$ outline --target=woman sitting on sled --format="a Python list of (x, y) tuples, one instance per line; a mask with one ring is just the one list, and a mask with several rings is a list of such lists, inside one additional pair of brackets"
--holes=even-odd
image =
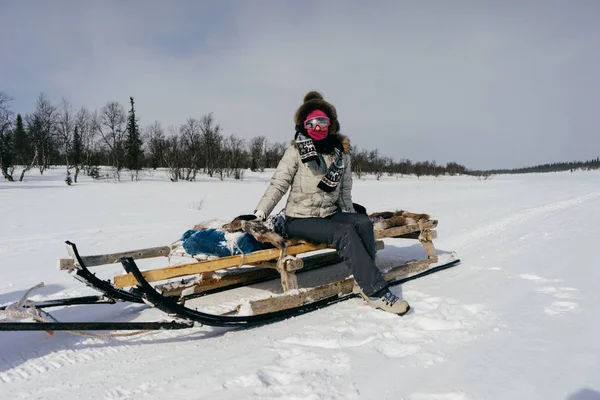
[(288, 236), (320, 243), (335, 245), (336, 250), (350, 269), (358, 286), (354, 289), (373, 307), (401, 315), (405, 314), (410, 308), (407, 302), (400, 299), (389, 290), (388, 285), (375, 263), (375, 242), (373, 226), (367, 215), (355, 211), (351, 197), (352, 179), (349, 150), (349, 140), (339, 133), (340, 128), (335, 107), (326, 101), (320, 93), (312, 91), (305, 96), (304, 102), (295, 113), (296, 134), (295, 139), (285, 152), (267, 189), (257, 206), (254, 214), (260, 220), (265, 220), (291, 186), (291, 191), (285, 208), (286, 222), (285, 228)]

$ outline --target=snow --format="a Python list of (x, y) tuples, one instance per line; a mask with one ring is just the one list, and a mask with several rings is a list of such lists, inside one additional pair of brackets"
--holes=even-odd
[[(393, 289), (411, 303), (413, 311), (402, 318), (374, 310), (357, 298), (315, 312), (258, 328), (244, 330), (204, 327), (109, 339), (81, 337), (62, 332), (0, 332), (0, 399), (234, 399), (407, 399), (411, 400), (498, 399), (600, 399), (600, 323), (598, 316), (600, 271), (595, 254), (600, 214), (600, 172), (580, 172), (500, 176), (484, 181), (469, 177), (389, 177), (355, 180), (353, 198), (373, 212), (400, 209), (428, 213), (440, 221), (435, 245), (439, 252), (456, 251), (462, 262), (459, 266), (410, 282)], [(63, 168), (55, 168), (41, 176), (32, 173), (23, 184), (0, 182), (0, 305), (15, 302), (32, 286), (45, 281), (45, 287), (32, 292), (34, 300), (86, 295), (96, 293), (56, 267), (57, 259), (67, 257), (64, 240), (73, 240), (83, 254), (98, 254), (171, 244), (198, 222), (215, 218), (227, 220), (252, 211), (266, 187), (272, 171), (248, 175), (242, 182), (204, 178), (196, 182), (170, 183), (161, 171), (146, 172), (140, 182), (91, 181), (85, 178), (73, 188), (63, 184)], [(169, 319), (166, 315), (145, 305), (119, 304), (76, 306), (49, 310), (60, 321), (152, 321)], [(424, 255), (417, 242), (388, 239), (379, 256), (383, 265)], [(245, 296), (265, 292), (265, 286), (254, 291), (240, 288), (229, 300), (224, 294), (214, 295), (215, 303), (239, 304)], [(122, 272), (119, 265), (98, 267), (98, 275), (106, 279)], [(157, 260), (144, 264), (144, 268), (161, 266)]]

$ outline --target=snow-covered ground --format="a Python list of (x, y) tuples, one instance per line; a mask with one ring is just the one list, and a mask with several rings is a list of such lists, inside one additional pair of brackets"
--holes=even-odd
[[(506, 399), (558, 399), (587, 400), (600, 398), (600, 272), (596, 254), (600, 221), (600, 172), (496, 176), (484, 182), (471, 177), (365, 179), (355, 182), (354, 200), (374, 211), (401, 209), (429, 213), (440, 221), (436, 246), (441, 251), (456, 251), (463, 262), (457, 267), (397, 287), (415, 310), (402, 318), (371, 309), (357, 298), (309, 314), (248, 331), (203, 327), (188, 330), (151, 333), (135, 337), (106, 339), (86, 338), (58, 332), (51, 336), (44, 332), (0, 332), (0, 399), (308, 399), (409, 399), (413, 400)], [(91, 181), (85, 178), (73, 188), (63, 184), (63, 169), (53, 169), (42, 177), (32, 172), (25, 183), (0, 183), (0, 305), (18, 300), (27, 288), (43, 281), (47, 286), (35, 292), (34, 300), (95, 293), (56, 267), (56, 260), (66, 256), (64, 240), (73, 240), (84, 254), (97, 254), (169, 244), (198, 221), (216, 218), (228, 219), (253, 210), (268, 182), (271, 172), (247, 175), (242, 183), (202, 178), (195, 182), (170, 183), (160, 172), (146, 173), (140, 182)], [(67, 321), (146, 321), (166, 318), (163, 314), (144, 305), (121, 304), (82, 306), (49, 310), (57, 319)], [(380, 257), (384, 263), (416, 251), (412, 242), (388, 239)], [(97, 269), (104, 278), (121, 272), (119, 266)]]

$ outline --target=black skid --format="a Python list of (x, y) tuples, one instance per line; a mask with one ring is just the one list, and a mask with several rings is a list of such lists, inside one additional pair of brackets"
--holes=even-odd
[(76, 259), (78, 266), (75, 272), (76, 276), (74, 277), (89, 287), (99, 291), (109, 298), (118, 301), (125, 301), (137, 303), (143, 303), (142, 299), (139, 295), (115, 288), (109, 281), (105, 281), (100, 279), (87, 268), (80, 255), (75, 244), (69, 241), (66, 241), (70, 254)]
[(389, 282), (389, 286), (394, 286), (408, 282), (440, 271), (448, 269), (457, 265), (460, 263), (460, 259), (456, 259), (445, 264), (440, 265), (429, 269), (411, 276), (404, 278), (394, 280)]
[(102, 331), (111, 330), (109, 331), (122, 330), (164, 330), (185, 329), (193, 327), (193, 323), (185, 322), (176, 322), (171, 322), (0, 322), (0, 331), (82, 331), (87, 330)]
[[(78, 297), (46, 300), (40, 301), (28, 301), (23, 304), (23, 308), (34, 308), (38, 309), (54, 307), (76, 305), (103, 304), (114, 304), (116, 301), (105, 296), (84, 296)], [(7, 306), (0, 307), (0, 311), (5, 310)]]

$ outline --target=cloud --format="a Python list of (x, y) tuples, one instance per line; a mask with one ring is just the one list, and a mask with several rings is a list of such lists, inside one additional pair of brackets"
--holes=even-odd
[(274, 141), (287, 141), (293, 137), (292, 117), (306, 91), (318, 89), (337, 107), (343, 131), (361, 148), (379, 148), (381, 153), (398, 159), (456, 161), (473, 168), (515, 167), (553, 161), (596, 157), (598, 124), (596, 109), (600, 99), (600, 78), (596, 73), (600, 65), (600, 29), (596, 22), (600, 8), (594, 2), (569, 4), (522, 2), (515, 4), (472, 2), (435, 3), (399, 1), (347, 2), (287, 1), (175, 2), (53, 2), (1, 4), (0, 41), (4, 61), (0, 64), (1, 88), (13, 96), (19, 113), (31, 110), (38, 93), (44, 91), (57, 102), (63, 95), (75, 105), (95, 109), (114, 99), (125, 104), (134, 95), (142, 126), (159, 119), (165, 126), (182, 124), (186, 119), (213, 112), (225, 131), (246, 138), (262, 134)]

